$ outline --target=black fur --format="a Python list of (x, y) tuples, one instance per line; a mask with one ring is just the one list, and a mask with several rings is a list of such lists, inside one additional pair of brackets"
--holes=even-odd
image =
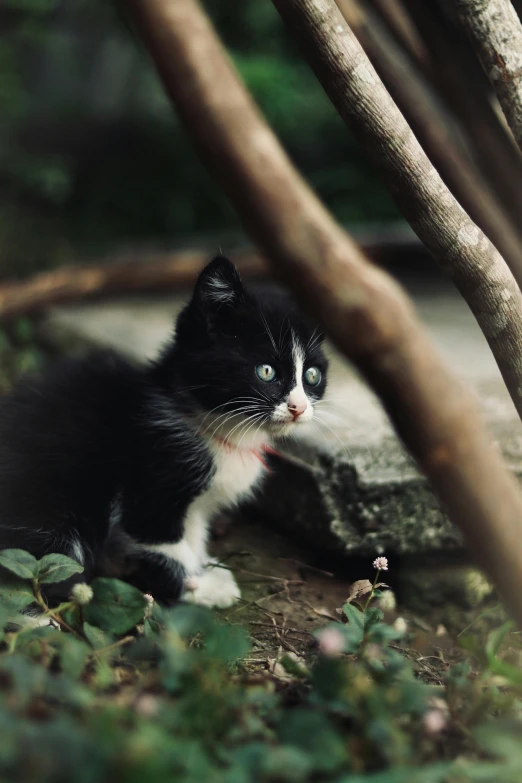
[[(213, 459), (193, 416), (216, 409), (235, 411), (239, 405), (233, 398), (256, 394), (279, 404), (294, 383), (291, 356), (292, 329), (312, 349), (306, 359), (323, 370), (323, 382), (312, 392), (317, 399), (324, 393), (326, 362), (312, 328), (298, 313), (285, 295), (247, 292), (231, 262), (218, 257), (200, 275), (192, 299), (178, 318), (176, 337), (155, 363), (138, 368), (112, 352), (98, 352), (87, 358), (62, 360), (42, 377), (24, 379), (0, 405), (0, 548), (17, 547), (28, 549), (38, 557), (52, 551), (83, 559), (86, 572), (78, 577), (81, 582), (101, 573), (124, 577), (159, 600), (176, 599), (182, 591), (183, 568), (159, 553), (147, 551), (138, 545), (178, 541), (183, 537), (184, 516), (190, 503), (210, 485), (215, 468)], [(268, 384), (256, 378), (255, 365), (269, 361), (278, 371), (278, 382)], [(271, 339), (276, 339), (279, 349), (276, 353)]]

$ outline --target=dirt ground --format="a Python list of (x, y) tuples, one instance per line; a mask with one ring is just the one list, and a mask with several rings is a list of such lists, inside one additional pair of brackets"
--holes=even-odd
[[(361, 577), (372, 579), (375, 573), (369, 562), (366, 574), (354, 573), (340, 576), (338, 563), (333, 573), (313, 565), (314, 553), (302, 549), (288, 538), (260, 524), (237, 521), (219, 530), (212, 549), (222, 563), (233, 570), (243, 592), (240, 603), (223, 613), (227, 622), (247, 626), (252, 639), (252, 650), (246, 662), (254, 670), (269, 670), (284, 677), (283, 669), (276, 664), (283, 654), (290, 653), (305, 663), (313, 659), (317, 647), (313, 632), (330, 622), (343, 622), (340, 609), (348, 597), (352, 583)], [(403, 617), (408, 627), (407, 645), (396, 648), (415, 663), (416, 672), (424, 681), (439, 685), (447, 668), (463, 657), (457, 641), (435, 617), (431, 620), (404, 610), (399, 606), (385, 611), (385, 618), (389, 623)], [(351, 568), (348, 560), (346, 568)]]

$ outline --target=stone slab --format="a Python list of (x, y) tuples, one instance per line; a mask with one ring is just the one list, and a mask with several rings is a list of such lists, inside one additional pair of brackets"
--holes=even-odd
[[(327, 401), (318, 410), (317, 420), (299, 446), (289, 443), (281, 448), (282, 455), (261, 496), (243, 513), (258, 517), (280, 529), (289, 530), (328, 552), (367, 556), (379, 553), (413, 554), (460, 549), (461, 543), (457, 532), (449, 523), (428, 485), (398, 441), (377, 399), (343, 359), (331, 350), (332, 360)], [(484, 419), (513, 469), (518, 472), (522, 458), (522, 427), (485, 340), (467, 306), (450, 284), (434, 276), (422, 277), (410, 275), (404, 282), (414, 299), (421, 317), (456, 373), (475, 390)], [(136, 359), (152, 358), (171, 333), (175, 317), (184, 301), (182, 297), (131, 299), (54, 309), (43, 322), (45, 337), (57, 345), (70, 347), (76, 344), (109, 345)]]

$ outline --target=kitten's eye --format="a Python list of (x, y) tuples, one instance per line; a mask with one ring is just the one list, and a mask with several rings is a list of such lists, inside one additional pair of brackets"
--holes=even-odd
[(276, 378), (276, 371), (271, 365), (267, 364), (259, 364), (255, 369), (257, 375), (259, 379), (265, 382), (273, 382)]
[(305, 373), (305, 381), (308, 385), (312, 386), (316, 386), (320, 383), (322, 378), (322, 374), (318, 367), (313, 366), (307, 369)]

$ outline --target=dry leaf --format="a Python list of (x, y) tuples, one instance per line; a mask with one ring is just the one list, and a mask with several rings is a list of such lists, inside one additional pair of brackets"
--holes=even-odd
[[(346, 600), (346, 603), (350, 603), (359, 598), (371, 592), (373, 587), (372, 583), (367, 579), (355, 581), (349, 588), (349, 594)], [(388, 588), (389, 586), (384, 583), (376, 583), (375, 589), (383, 587)]]

